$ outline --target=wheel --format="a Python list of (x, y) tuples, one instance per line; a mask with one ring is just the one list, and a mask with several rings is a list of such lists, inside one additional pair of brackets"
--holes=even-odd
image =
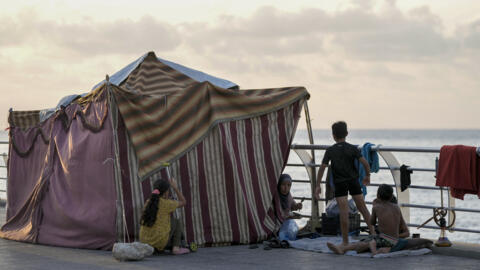
[(443, 228), (448, 229), (454, 225), (456, 217), (455, 211), (454, 210), (450, 210), (453, 216), (453, 218), (451, 224), (446, 224), (445, 218), (447, 214), (448, 211), (446, 209), (442, 208), (435, 208), (433, 211), (433, 218), (435, 222), (439, 227)]

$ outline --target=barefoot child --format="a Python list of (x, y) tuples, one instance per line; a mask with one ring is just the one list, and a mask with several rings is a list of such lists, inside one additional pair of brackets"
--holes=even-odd
[(427, 247), (429, 249), (433, 242), (427, 239), (403, 239), (409, 236), (409, 230), (404, 220), (398, 205), (392, 201), (393, 195), (393, 187), (383, 184), (379, 186), (377, 193), (377, 198), (374, 200), (373, 205), (371, 219), (371, 224), (374, 225), (378, 222), (378, 227), (380, 234), (361, 241), (344, 246), (337, 246), (331, 243), (327, 243), (327, 245), (331, 250), (337, 254), (343, 254), (347, 251), (354, 250), (358, 253), (370, 250), (373, 256), (380, 253), (385, 253), (399, 251), (405, 249), (417, 249)]
[[(182, 226), (178, 219), (173, 218), (172, 214), (176, 209), (186, 205), (186, 201), (183, 195), (178, 189), (176, 184), (173, 179), (169, 180), (160, 179), (155, 181), (154, 185), (154, 189), (144, 209), (141, 220), (140, 237), (140, 241), (150, 245), (159, 251), (161, 251), (167, 248), (171, 248), (172, 254), (177, 255), (189, 253), (189, 250), (180, 246), (182, 233)], [(169, 188), (172, 187), (178, 197), (179, 201), (169, 199)]]
[(329, 147), (326, 151), (319, 170), (317, 180), (317, 187), (315, 192), (315, 196), (318, 200), (321, 190), (320, 183), (325, 169), (330, 161), (332, 171), (335, 190), (335, 197), (339, 206), (340, 214), (340, 221), (342, 237), (342, 245), (347, 246), (349, 242), (348, 237), (348, 216), (349, 212), (348, 199), (348, 194), (350, 194), (354, 200), (357, 207), (367, 224), (371, 234), (375, 233), (374, 228), (370, 222), (370, 214), (366, 206), (358, 179), (358, 171), (355, 166), (355, 160), (359, 160), (366, 170), (366, 175), (363, 181), (364, 186), (370, 184), (370, 168), (367, 161), (362, 157), (358, 148), (346, 142), (346, 136), (348, 135), (347, 124), (342, 121), (332, 124), (332, 134), (336, 144)]
[(408, 242), (405, 238), (409, 236), (409, 231), (401, 213), (400, 209), (397, 204), (391, 202), (393, 194), (393, 187), (383, 184), (378, 187), (377, 196), (373, 203), (371, 219), (371, 224), (374, 225), (378, 222), (378, 229), (381, 234), (370, 242), (370, 249), (373, 255), (380, 253), (385, 253), (403, 250)]

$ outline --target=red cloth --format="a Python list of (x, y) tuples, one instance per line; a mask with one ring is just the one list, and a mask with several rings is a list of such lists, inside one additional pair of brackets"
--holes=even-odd
[(440, 155), (437, 175), (436, 186), (443, 186), (450, 187), (451, 195), (456, 198), (463, 200), (465, 194), (476, 194), (480, 197), (480, 159), (476, 154), (476, 149), (475, 147), (460, 145), (451, 145), (449, 146), (443, 146), (440, 151)]

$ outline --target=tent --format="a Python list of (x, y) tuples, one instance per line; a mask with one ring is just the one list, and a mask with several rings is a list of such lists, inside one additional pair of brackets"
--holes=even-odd
[(176, 215), (183, 221), (186, 241), (206, 245), (220, 245), (261, 241), (278, 229), (275, 194), (277, 180), (285, 166), (302, 107), (309, 96), (304, 87), (241, 90), (233, 83), (201, 73), (205, 80), (176, 66), (170, 66), (150, 52), (97, 86), (89, 93), (56, 110), (41, 122), (40, 111), (9, 111), (10, 131), (7, 197), (7, 221), (0, 231), (0, 237), (27, 242), (69, 247), (110, 250), (116, 241), (132, 241), (138, 237), (141, 212), (145, 201), (151, 192), (154, 179), (167, 176), (166, 162), (170, 163), (169, 170), (187, 200), (187, 206), (176, 211)]

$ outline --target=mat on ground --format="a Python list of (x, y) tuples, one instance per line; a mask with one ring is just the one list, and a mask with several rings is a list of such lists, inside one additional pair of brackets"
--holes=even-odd
[[(327, 246), (327, 241), (336, 245), (341, 244), (342, 238), (338, 236), (336, 237), (321, 237), (313, 239), (305, 238), (293, 241), (289, 241), (290, 246), (293, 248), (310, 251), (316, 252), (327, 253), (333, 253)], [(386, 258), (406, 256), (414, 256), (430, 254), (433, 252), (427, 248), (420, 248), (422, 249), (410, 250), (405, 250), (394, 252), (381, 254), (377, 254), (372, 258)], [(347, 251), (344, 255), (363, 257), (371, 257), (371, 252), (359, 253), (355, 251)], [(349, 239), (350, 244), (359, 240)]]

